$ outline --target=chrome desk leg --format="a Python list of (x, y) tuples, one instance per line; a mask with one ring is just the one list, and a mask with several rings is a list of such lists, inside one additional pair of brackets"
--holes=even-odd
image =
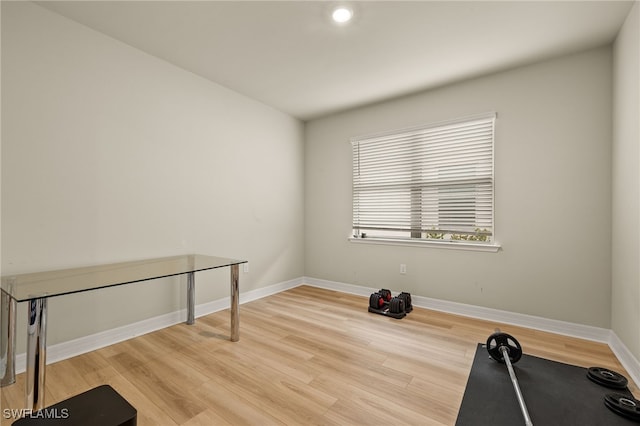
[(27, 350), (26, 379), (25, 387), (26, 401), (26, 408), (30, 408), (34, 410), (44, 409), (46, 357), (47, 298), (32, 299), (28, 303), (28, 327)]
[(195, 320), (195, 285), (194, 272), (189, 272), (187, 275), (187, 324), (190, 325), (194, 324)]
[(0, 290), (1, 296), (0, 302), (1, 304), (0, 312), (2, 325), (0, 332), (0, 388), (15, 383), (15, 355), (16, 315), (17, 303), (15, 299), (9, 296), (9, 294)]
[(235, 342), (239, 341), (239, 264), (235, 264), (231, 266), (231, 289), (230, 293), (231, 297), (231, 305), (230, 309), (231, 313), (231, 341)]

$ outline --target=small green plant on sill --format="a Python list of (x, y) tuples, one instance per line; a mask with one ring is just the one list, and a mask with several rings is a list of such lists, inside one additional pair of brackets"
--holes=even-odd
[(440, 232), (439, 231), (438, 233), (436, 228), (431, 228), (433, 229), (431, 230), (435, 232), (428, 232), (426, 234), (427, 238), (432, 239), (437, 239), (441, 240), (444, 239), (444, 233)]
[(458, 241), (477, 241), (486, 242), (490, 234), (487, 229), (483, 229), (475, 228), (475, 234), (451, 234), (451, 240)]

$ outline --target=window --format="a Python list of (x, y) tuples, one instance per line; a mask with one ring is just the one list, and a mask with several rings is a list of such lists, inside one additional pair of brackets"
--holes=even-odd
[(419, 241), (464, 242), (478, 244), (493, 244), (494, 214), (493, 150), (495, 113), (476, 117), (352, 139), (353, 157), (353, 237), (359, 239), (377, 239)]

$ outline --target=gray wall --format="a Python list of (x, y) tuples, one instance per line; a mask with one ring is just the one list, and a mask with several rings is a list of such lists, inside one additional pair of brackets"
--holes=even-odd
[[(638, 116), (638, 6), (637, 2), (612, 50), (606, 47), (500, 73), (309, 122), (306, 127), (297, 120), (29, 3), (2, 2), (2, 274), (196, 252), (250, 259), (251, 273), (241, 275), (242, 290), (252, 290), (305, 275), (345, 283), (410, 291), (414, 294), (602, 327), (611, 327), (640, 359), (640, 265), (640, 167)], [(493, 253), (349, 243), (351, 212), (351, 136), (460, 117), (493, 110), (498, 113), (496, 140), (496, 238), (503, 250)], [(49, 343), (57, 343), (180, 309), (185, 305), (183, 279), (171, 279), (129, 288), (113, 289), (50, 300)], [(219, 288), (198, 285), (198, 304), (227, 295), (227, 272), (203, 274), (197, 282), (220, 283)], [(24, 330), (24, 311), (21, 305), (18, 328)], [(408, 264), (408, 274), (399, 275), (399, 263)]]
[[(243, 292), (303, 276), (303, 124), (289, 116), (176, 67), (30, 3), (2, 1), (2, 275), (8, 274), (190, 253), (202, 253), (250, 260), (250, 272), (240, 275)], [(49, 344), (56, 343), (184, 308), (184, 279), (180, 278), (50, 299)], [(229, 295), (229, 271), (217, 273), (198, 273), (196, 278), (198, 304)], [(24, 306), (20, 305), (18, 330), (24, 330)]]
[(633, 354), (640, 360), (640, 275), (640, 75), (640, 5), (636, 2), (614, 44), (614, 55), (613, 156), (612, 214), (613, 218), (612, 243), (612, 328)]
[[(598, 49), (472, 80), (434, 90), (308, 122), (305, 137), (305, 274), (311, 277), (371, 287), (384, 287), (424, 296), (602, 327), (610, 327), (611, 286), (611, 199), (611, 48)], [(351, 231), (351, 157), (349, 137), (461, 117), (489, 111), (497, 111), (495, 151), (496, 239), (503, 248), (498, 253), (349, 243), (348, 238)], [(399, 263), (407, 264), (407, 275), (399, 275)]]

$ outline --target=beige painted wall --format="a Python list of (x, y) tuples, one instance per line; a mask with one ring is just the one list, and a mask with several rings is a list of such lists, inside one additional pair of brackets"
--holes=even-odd
[[(598, 49), (472, 80), (434, 90), (312, 121), (306, 125), (305, 147), (305, 275), (312, 277), (365, 286), (409, 291), (413, 294), (602, 327), (610, 327), (611, 239), (611, 48)], [(497, 111), (495, 152), (496, 238), (503, 248), (497, 253), (350, 243), (347, 239), (351, 231), (351, 155), (349, 137), (461, 117), (489, 111)], [(400, 263), (407, 264), (407, 275), (399, 275)]]
[(638, 360), (640, 360), (640, 274), (640, 28), (640, 5), (636, 2), (614, 44), (613, 57), (614, 70), (613, 139), (612, 162), (613, 166), (612, 183), (612, 215), (613, 219), (612, 238), (612, 328)]
[[(7, 274), (188, 253), (202, 253), (250, 260), (250, 272), (240, 274), (242, 292), (303, 276), (303, 124), (289, 116), (176, 67), (30, 3), (2, 1), (2, 274)], [(48, 344), (54, 344), (186, 307), (184, 277), (50, 299)], [(196, 274), (197, 304), (229, 295), (229, 271)], [(26, 311), (20, 304), (18, 330), (24, 329)], [(19, 351), (24, 350), (24, 333), (19, 333)]]
[[(630, 78), (638, 60), (638, 4), (615, 46), (613, 53), (616, 87), (613, 171), (611, 165), (612, 51), (606, 47), (473, 80), (313, 121), (305, 126), (290, 117), (29, 3), (2, 2), (2, 274), (192, 252), (209, 253), (250, 259), (251, 272), (240, 276), (244, 291), (306, 275), (353, 284), (410, 291), (415, 294), (614, 329), (640, 359), (640, 337), (636, 325), (640, 314), (639, 217), (638, 131), (629, 117), (638, 116), (637, 80)], [(496, 148), (496, 232), (503, 249), (498, 254), (422, 248), (349, 244), (351, 212), (351, 136), (459, 117), (494, 110), (498, 112)], [(179, 279), (52, 299), (50, 305), (49, 343), (56, 343), (183, 308), (185, 282)], [(219, 283), (219, 289), (198, 285), (198, 304), (227, 295), (227, 273), (202, 274), (196, 281)], [(613, 269), (611, 255), (611, 176), (613, 172)], [(18, 329), (24, 328), (24, 306), (20, 306)], [(408, 265), (408, 275), (398, 274), (400, 262)], [(625, 238), (627, 226), (638, 238)]]

